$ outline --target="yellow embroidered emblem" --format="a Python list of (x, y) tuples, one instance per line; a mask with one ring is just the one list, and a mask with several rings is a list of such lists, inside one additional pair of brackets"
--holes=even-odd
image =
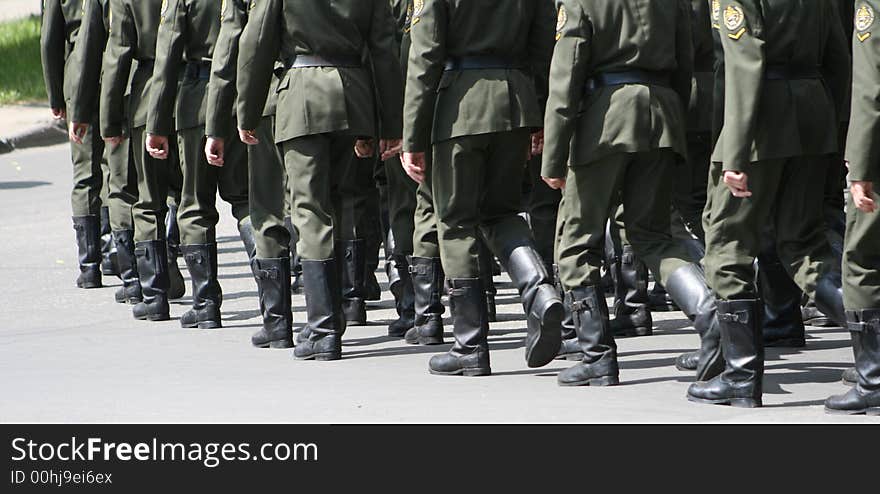
[(558, 41), (562, 36), (562, 32), (568, 20), (566, 11), (564, 6), (560, 5), (558, 12), (556, 30), (556, 40)]
[(220, 18), (221, 22), (224, 18), (226, 10), (227, 4), (227, 0), (222, 0), (221, 3)]
[(735, 40), (740, 39), (747, 30), (744, 26), (745, 18), (742, 8), (736, 5), (730, 5), (723, 11), (723, 21), (726, 28), (729, 32), (728, 37)]
[(424, 9), (424, 0), (413, 0), (413, 10), (412, 17), (411, 26), (417, 24)]
[(711, 9), (712, 27), (716, 29), (720, 28), (721, 7), (720, 0), (712, 0)]
[(408, 3), (407, 7), (406, 16), (404, 24), (404, 32), (407, 33), (409, 32), (412, 24), (413, 8), (412, 4)]
[(875, 19), (875, 15), (873, 10), (868, 4), (864, 4), (856, 11), (855, 16), (854, 25), (857, 31), (856, 36), (859, 41), (863, 42), (871, 36), (871, 32), (869, 30), (872, 26)]
[(167, 11), (169, 5), (168, 4), (168, 0), (163, 0), (161, 6), (161, 15), (164, 16)]

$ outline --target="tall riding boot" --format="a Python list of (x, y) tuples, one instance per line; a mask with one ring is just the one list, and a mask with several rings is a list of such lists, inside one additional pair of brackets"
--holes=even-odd
[(652, 289), (649, 293), (649, 309), (653, 312), (667, 312), (680, 310), (663, 285), (655, 280), (655, 283)]
[(287, 229), (290, 235), (289, 249), (290, 255), (291, 289), (292, 293), (299, 293), (302, 288), (302, 267), (300, 262), (300, 258), (297, 252), (297, 245), (299, 238), (298, 232), (292, 223), (292, 219), (290, 216), (286, 216), (284, 220)]
[(260, 308), (263, 322), (263, 328), (252, 336), (252, 345), (261, 348), (272, 348), (281, 349), (293, 347), (290, 273), (290, 261), (288, 257), (266, 259), (255, 258), (251, 263), (257, 282)]
[(142, 301), (141, 287), (136, 264), (134, 240), (133, 241), (134, 231), (132, 230), (113, 231), (114, 240), (117, 248), (117, 260), (123, 285), (115, 292), (115, 298), (118, 303), (124, 303), (135, 304)]
[(697, 380), (702, 381), (711, 379), (720, 374), (724, 369), (724, 363), (720, 340), (719, 323), (716, 316), (716, 301), (714, 295), (709, 289), (702, 269), (697, 264), (688, 264), (674, 271), (668, 278), (666, 288), (673, 299), (693, 324), (701, 339), (701, 348), (696, 354), (684, 354), (676, 359), (676, 367), (682, 370), (696, 370)]
[[(855, 386), (858, 382), (858, 372), (855, 366), (854, 366), (847, 369), (842, 373), (841, 380), (844, 385)], [(854, 359), (854, 363), (858, 361), (861, 351), (861, 331), (850, 331), (852, 343)], [(848, 311), (847, 310), (848, 326), (854, 322), (858, 322), (859, 314)]]
[(569, 294), (574, 322), (583, 357), (580, 363), (559, 373), (557, 382), (561, 386), (610, 386), (619, 384), (619, 371), (616, 350), (616, 345), (610, 326), (608, 308), (600, 286), (587, 286), (574, 289)]
[(693, 383), (688, 390), (688, 400), (701, 403), (730, 405), (736, 407), (753, 408), (762, 406), (762, 382), (764, 370), (764, 353), (760, 326), (763, 314), (760, 301), (752, 299), (748, 300), (717, 301), (717, 318), (719, 322), (724, 359), (726, 364), (723, 372), (712, 380)]
[(349, 325), (365, 325), (367, 321), (364, 287), (365, 260), (364, 255), (364, 239), (337, 242), (336, 257), (340, 261), (342, 293), (342, 309), (345, 319)]
[(406, 333), (415, 327), (415, 298), (413, 282), (409, 271), (409, 267), (406, 256), (400, 255), (395, 255), (393, 262), (396, 271), (399, 278), (398, 282), (391, 285), (391, 290), (394, 296), (396, 308), (399, 318), (390, 324), (388, 330), (388, 335), (394, 337), (404, 337)]
[(616, 272), (616, 293), (614, 309), (614, 318), (611, 322), (611, 327), (616, 337), (625, 336), (648, 336), (652, 334), (653, 328), (652, 318), (648, 305), (648, 271), (647, 266), (635, 257), (632, 246), (625, 244), (622, 248), (622, 254), (615, 264)]
[(248, 257), (249, 261), (253, 260), (256, 256), (256, 242), (255, 235), (252, 223), (249, 216), (239, 223), (238, 228), (241, 240), (242, 240), (244, 248)]
[(117, 249), (111, 228), (109, 214), (109, 207), (105, 206), (100, 208), (101, 233), (101, 245), (102, 259), (101, 270), (104, 275), (113, 276), (120, 276), (120, 270), (117, 259)]
[(405, 341), (409, 344), (432, 345), (443, 345), (443, 315), (445, 308), (441, 299), (441, 292), (444, 281), (440, 258), (434, 258), (412, 257), (410, 261), (410, 272), (414, 295), (414, 306), (415, 312), (414, 327), (405, 333)]
[(497, 322), (497, 316), (496, 299), (497, 289), (494, 282), (494, 255), (481, 236), (478, 241), (479, 257), (479, 265), (480, 275), (483, 282), (487, 304), (487, 318), (489, 322)]
[(449, 279), (449, 296), (454, 319), (453, 332), (455, 342), (451, 350), (444, 354), (432, 356), (429, 363), (430, 374), (446, 375), (483, 376), (491, 374), (488, 340), (489, 324), (487, 319), (485, 294), (481, 278)]
[(797, 348), (805, 346), (805, 330), (802, 318), (800, 302), (802, 292), (792, 280), (777, 257), (769, 256), (758, 256), (758, 284), (764, 308), (763, 333), (764, 347), (788, 347)]
[(166, 228), (167, 250), (168, 256), (167, 265), (169, 281), (168, 298), (172, 300), (182, 298), (185, 294), (185, 281), (179, 268), (177, 260), (181, 256), (180, 247), (180, 234), (177, 217), (178, 215), (178, 206), (169, 206), (168, 212), (166, 216)]
[(363, 287), (363, 296), (365, 300), (374, 301), (379, 301), (381, 298), (381, 288), (376, 277), (376, 273), (379, 263), (379, 252), (381, 247), (382, 239), (378, 218), (375, 218), (375, 224), (370, 228), (363, 241), (363, 252), (362, 256), (364, 260)]
[(169, 284), (166, 242), (161, 240), (149, 241), (135, 243), (135, 253), (142, 292), (142, 301), (134, 306), (132, 311), (135, 318), (140, 320), (161, 321), (170, 319), (168, 299), (168, 290)]
[[(395, 293), (400, 290), (395, 286), (402, 281), (401, 276), (402, 272), (398, 270), (396, 263), (398, 259), (393, 253), (396, 247), (393, 232), (389, 230), (384, 243), (385, 265), (385, 271), (388, 281), (389, 291), (391, 291), (396, 301), (397, 297)], [(406, 257), (404, 256), (403, 260), (406, 261)], [(407, 270), (408, 268), (408, 264), (406, 264)]]
[(78, 249), (78, 261), (80, 273), (76, 281), (77, 287), (88, 289), (102, 287), (100, 239), (100, 224), (99, 217), (95, 215), (77, 216), (72, 217)]
[(825, 403), (826, 413), (837, 414), (857, 414), (880, 415), (880, 308), (858, 311), (853, 311), (848, 313), (850, 320), (848, 325), (855, 343), (858, 332), (859, 347), (855, 364), (857, 379), (856, 385), (845, 394), (829, 397)]
[(847, 327), (847, 321), (842, 298), (842, 288), (841, 275), (840, 271), (836, 269), (825, 273), (818, 278), (816, 284), (814, 299), (817, 308), (830, 319), (832, 323), (840, 327)]
[(222, 291), (218, 279), (217, 244), (201, 244), (199, 245), (182, 245), (182, 251), (192, 282), (192, 295), (193, 303), (192, 308), (181, 316), (180, 321), (181, 327), (186, 328), (213, 329), (222, 327), (220, 310), (222, 303)]
[(525, 350), (525, 358), (529, 368), (541, 367), (551, 362), (558, 354), (561, 344), (562, 321), (564, 317), (564, 307), (551, 278), (536, 250), (531, 246), (519, 246), (512, 250), (502, 249), (502, 260), (513, 283), (519, 292), (527, 318), (527, 332)]
[(317, 360), (322, 361), (337, 360), (341, 358), (341, 341), (346, 328), (346, 321), (343, 316), (342, 303), (342, 290), (339, 284), (339, 274), (335, 259), (325, 260), (302, 260), (303, 273), (308, 322), (308, 332), (304, 331), (298, 339), (294, 353), (294, 357), (299, 360)]
[(571, 299), (569, 293), (564, 292), (559, 275), (558, 265), (553, 264), (552, 269), (554, 276), (555, 286), (558, 294), (562, 297), (564, 306), (564, 317), (562, 323), (561, 338), (562, 340), (559, 352), (556, 359), (575, 360), (579, 361), (583, 359), (583, 354), (580, 347), (574, 322), (571, 307)]

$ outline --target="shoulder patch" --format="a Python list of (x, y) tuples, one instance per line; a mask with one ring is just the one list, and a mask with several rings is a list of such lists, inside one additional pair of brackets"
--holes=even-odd
[(875, 19), (875, 15), (873, 10), (867, 3), (863, 3), (857, 10), (855, 14), (854, 26), (857, 31), (856, 36), (859, 41), (863, 42), (868, 39), (871, 35), (870, 29), (873, 25)]
[(711, 5), (711, 11), (712, 27), (716, 29), (720, 29), (721, 7), (720, 0), (712, 0)]
[(406, 15), (404, 23), (404, 32), (409, 33), (412, 23), (413, 13), (413, 8), (412, 3), (408, 2), (407, 3)]
[(412, 26), (416, 24), (420, 21), (420, 17), (423, 12), (424, 8), (424, 0), (414, 0), (412, 4), (412, 16), (410, 26)]
[(562, 36), (562, 31), (567, 23), (568, 19), (567, 13), (564, 5), (560, 5), (558, 11), (556, 29), (556, 40), (558, 41)]
[(743, 9), (737, 5), (730, 5), (723, 11), (723, 20), (725, 27), (728, 31), (728, 37), (735, 40), (739, 40), (746, 31), (744, 26), (745, 20)]

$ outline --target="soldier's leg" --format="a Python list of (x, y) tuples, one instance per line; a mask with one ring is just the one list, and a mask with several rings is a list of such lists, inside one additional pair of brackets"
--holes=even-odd
[(219, 215), (216, 209), (216, 200), (218, 184), (218, 168), (208, 164), (204, 151), (205, 139), (203, 126), (178, 130), (178, 145), (183, 179), (178, 216), (181, 244), (181, 251), (191, 278), (192, 298), (192, 308), (180, 317), (181, 327), (206, 329), (221, 327), (222, 291), (218, 280), (216, 230)]
[(617, 203), (621, 184), (631, 156), (624, 154), (617, 154), (569, 169), (558, 218), (559, 237), (556, 252), (560, 280), (571, 308), (582, 357), (581, 362), (559, 374), (558, 381), (561, 386), (592, 385), (596, 386), (616, 385), (619, 381), (616, 347), (610, 325), (609, 315), (601, 283), (601, 268), (605, 254), (605, 232), (608, 219)]
[(110, 166), (109, 161), (113, 152), (112, 146), (104, 145), (101, 163), (101, 187), (100, 198), (101, 204), (100, 215), (101, 229), (102, 273), (105, 275), (111, 275), (120, 276), (120, 269), (118, 263), (118, 254), (111, 223), (110, 214)]
[(177, 299), (183, 297), (186, 291), (186, 285), (178, 264), (178, 260), (181, 256), (181, 249), (180, 230), (178, 222), (178, 216), (183, 178), (177, 139), (176, 136), (169, 136), (169, 144), (168, 163), (169, 167), (168, 180), (168, 188), (166, 224), (166, 237), (167, 245), (169, 286), (168, 295), (169, 299)]
[(138, 273), (142, 290), (142, 301), (134, 306), (133, 314), (136, 319), (157, 320), (169, 320), (168, 292), (169, 286), (167, 245), (165, 238), (165, 219), (167, 212), (167, 204), (170, 167), (177, 163), (170, 160), (157, 160), (151, 157), (145, 149), (146, 134), (145, 127), (132, 128), (130, 143), (138, 179), (138, 198), (132, 209), (135, 228), (135, 253)]
[(218, 175), (218, 191), (221, 198), (231, 205), (231, 212), (236, 221), (242, 243), (249, 261), (256, 257), (256, 242), (254, 229), (250, 215), (249, 192), (248, 147), (238, 139), (232, 138), (225, 145), (225, 163), (223, 167), (214, 169)]
[(117, 261), (123, 285), (115, 294), (116, 302), (135, 304), (142, 300), (140, 283), (137, 270), (134, 249), (134, 225), (132, 209), (138, 197), (137, 184), (137, 175), (129, 138), (116, 146), (108, 145), (108, 172), (107, 180), (109, 215), (111, 229), (117, 249)]
[[(611, 327), (616, 337), (625, 336), (647, 336), (653, 333), (653, 323), (649, 304), (648, 281), (648, 269), (644, 262), (637, 256), (627, 237), (623, 204), (616, 209), (614, 216), (609, 223), (608, 232), (613, 249), (614, 257), (609, 265), (615, 289), (615, 297)], [(665, 289), (661, 297), (665, 303)], [(610, 243), (606, 239), (606, 246)]]
[(340, 159), (344, 170), (339, 181), (337, 197), (338, 206), (335, 208), (339, 221), (334, 230), (338, 260), (341, 276), (342, 302), (343, 311), (348, 325), (363, 325), (367, 323), (365, 281), (367, 246), (367, 221), (376, 220), (376, 215), (368, 211), (370, 207), (369, 195), (368, 191), (375, 188), (372, 178), (373, 158), (361, 159), (354, 156), (350, 148), (347, 154), (340, 154)]
[(762, 331), (764, 346), (801, 347), (805, 346), (805, 334), (800, 305), (802, 294), (800, 289), (792, 280), (778, 256), (775, 243), (776, 233), (771, 222), (763, 233), (764, 246), (757, 259), (758, 287), (763, 304), (763, 318)]
[(390, 236), (394, 242), (388, 242), (392, 248), (391, 255), (393, 262), (386, 264), (391, 291), (394, 296), (399, 319), (389, 326), (388, 334), (392, 336), (404, 336), (415, 328), (415, 294), (413, 282), (409, 267), (413, 254), (413, 238), (415, 226), (417, 183), (408, 177), (402, 167), (399, 159), (396, 157), (384, 162), (387, 185), (387, 195)]
[(79, 288), (102, 288), (101, 271), (102, 258), (100, 213), (101, 203), (100, 195), (103, 184), (101, 166), (104, 148), (103, 140), (95, 132), (97, 126), (91, 125), (81, 144), (71, 143), (71, 149), (73, 185), (71, 194), (72, 216), (78, 250), (78, 262), (80, 270), (76, 283)]
[(321, 134), (294, 138), (281, 144), (289, 181), (292, 205), (293, 223), (301, 234), (298, 249), (301, 256), (308, 318), (308, 330), (299, 335), (294, 357), (301, 359), (334, 360), (341, 358), (341, 339), (347, 325), (342, 310), (341, 290), (334, 243), (335, 225), (337, 218), (333, 199), (334, 189), (347, 164), (341, 160), (346, 153), (352, 154), (354, 138), (350, 136), (331, 134)]
[(688, 133), (688, 161), (683, 165), (682, 176), (676, 178), (673, 205), (680, 215), (688, 231), (698, 238), (701, 242), (705, 242), (705, 234), (702, 223), (702, 217), (707, 200), (707, 193), (709, 166), (711, 160), (712, 144), (711, 133)]
[[(385, 228), (388, 216), (387, 203), (382, 192), (387, 186), (384, 175), (384, 167), (378, 159), (372, 159), (373, 169), (369, 175), (364, 181), (365, 209), (360, 221), (362, 225), (358, 228), (364, 232), (363, 236), (365, 241), (364, 292), (364, 300), (377, 301), (381, 299), (381, 288), (376, 277), (376, 272), (378, 268), (380, 249), (387, 235)], [(382, 173), (378, 176), (376, 169), (382, 165)]]

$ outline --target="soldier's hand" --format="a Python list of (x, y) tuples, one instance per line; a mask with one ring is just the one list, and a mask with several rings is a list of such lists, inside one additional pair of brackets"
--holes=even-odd
[(374, 156), (375, 154), (374, 142), (373, 139), (357, 139), (354, 148), (355, 155), (360, 159), (367, 158)]
[(530, 159), (535, 156), (543, 154), (544, 142), (544, 131), (540, 130), (531, 134), (531, 140)]
[(244, 143), (248, 145), (255, 145), (259, 144), (259, 140), (256, 136), (254, 130), (247, 130), (238, 128), (238, 131), (240, 140)]
[(104, 137), (103, 139), (105, 143), (110, 145), (114, 147), (118, 146), (123, 142), (124, 138), (123, 136), (112, 136), (108, 137)]
[(206, 143), (205, 152), (208, 163), (213, 166), (222, 167), (224, 164), (224, 156), (225, 142), (223, 138), (208, 137)]
[(391, 158), (400, 154), (402, 150), (402, 139), (380, 139), (380, 158), (383, 162)]
[(542, 177), (543, 181), (552, 189), (557, 190), (561, 190), (565, 188), (566, 184), (566, 179)]
[(89, 127), (89, 123), (73, 122), (69, 122), (69, 137), (71, 141), (77, 144), (82, 144), (86, 134), (87, 134)]
[(850, 190), (854, 204), (860, 211), (867, 213), (872, 213), (877, 211), (877, 203), (874, 197), (873, 186), (873, 182), (865, 181), (856, 181), (851, 183)]
[(146, 140), (145, 147), (148, 152), (153, 158), (163, 160), (168, 159), (169, 151), (169, 142), (167, 136), (163, 136), (148, 134)]
[(66, 119), (66, 109), (64, 108), (53, 108), (52, 107), (51, 112), (53, 119), (57, 120), (61, 120)]
[(744, 198), (751, 197), (752, 193), (748, 189), (748, 175), (744, 172), (736, 172), (728, 170), (725, 170), (723, 174), (723, 180), (731, 192), (735, 197)]
[(401, 157), (402, 166), (409, 177), (417, 183), (422, 184), (425, 178), (425, 153), (423, 152), (414, 153), (404, 152)]

